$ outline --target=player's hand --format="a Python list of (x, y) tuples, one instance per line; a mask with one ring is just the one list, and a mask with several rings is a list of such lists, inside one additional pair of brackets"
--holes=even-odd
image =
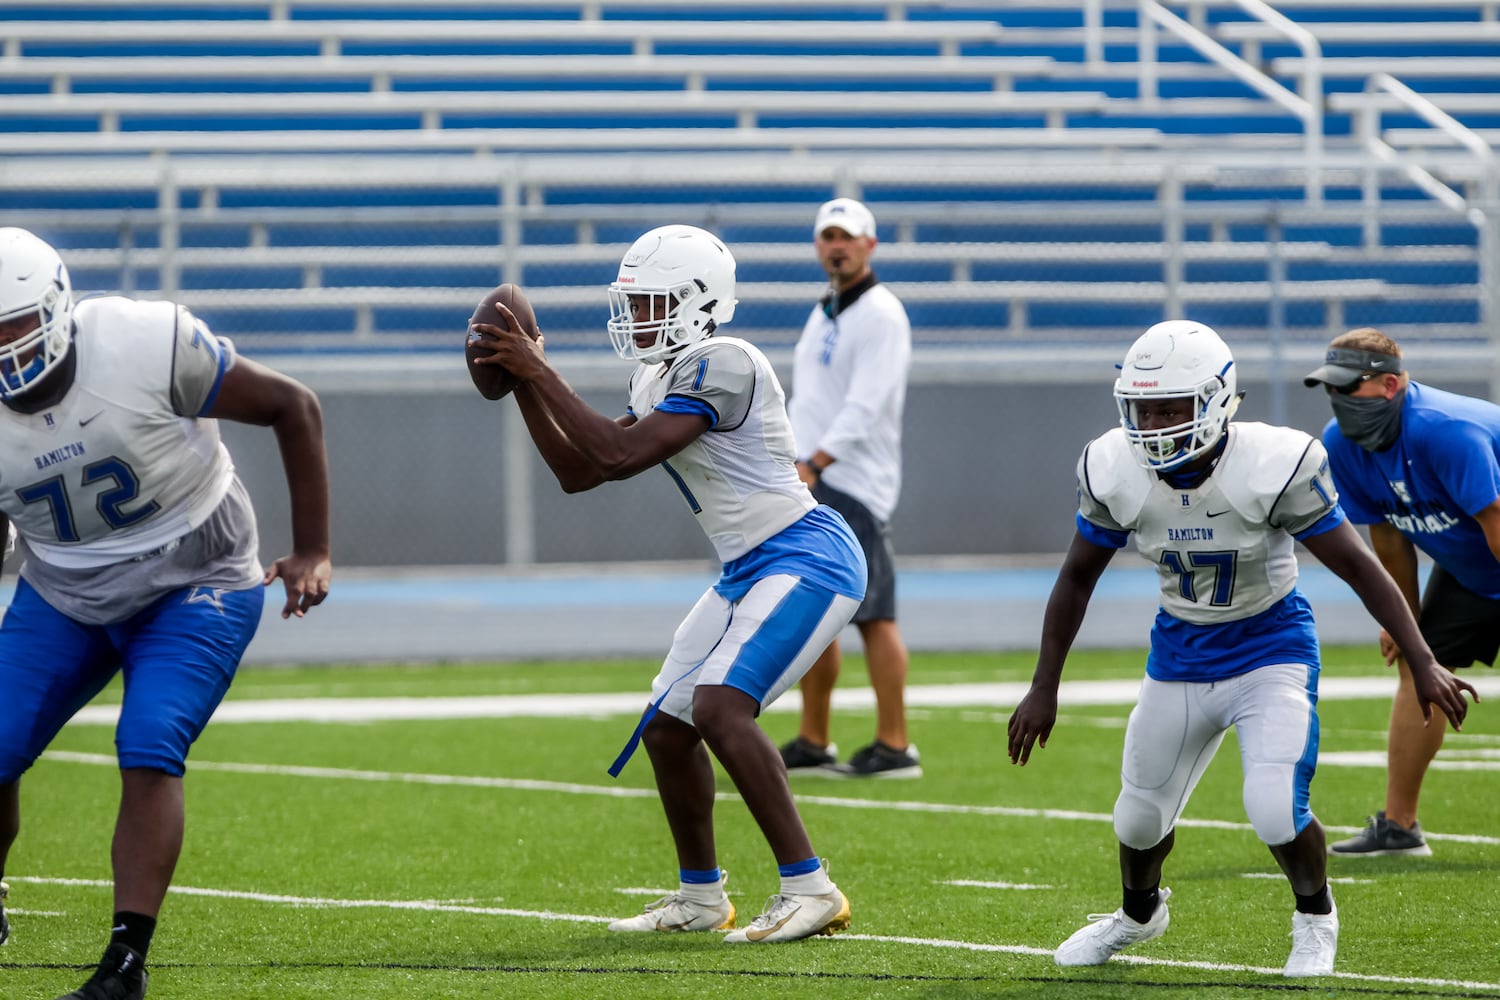
[(1401, 655), (1401, 651), (1387, 630), (1381, 629), (1379, 636), (1379, 645), (1385, 663), (1388, 667), (1394, 665)]
[(1057, 693), (1055, 689), (1039, 689), (1034, 685), (1017, 707), (1008, 722), (1008, 753), (1013, 764), (1025, 765), (1029, 759), (1033, 746), (1045, 747), (1056, 719), (1057, 703)]
[(1408, 663), (1411, 670), (1415, 691), (1426, 724), (1430, 724), (1434, 705), (1445, 715), (1455, 731), (1460, 731), (1468, 709), (1468, 703), (1463, 696), (1465, 691), (1476, 703), (1480, 700), (1478, 692), (1473, 686), (1442, 667), (1433, 660), (1422, 670)]
[(547, 367), (544, 353), (542, 336), (538, 328), (523, 330), (515, 314), (504, 304), (495, 302), (495, 309), (506, 323), (505, 327), (481, 322), (470, 324), (470, 344), (492, 350), (491, 354), (473, 359), (476, 365), (501, 365), (521, 380), (529, 380), (541, 374)]
[(331, 577), (331, 564), (327, 555), (315, 556), (301, 555), (294, 553), (276, 560), (267, 571), (263, 583), (267, 586), (280, 577), (285, 587), (286, 599), (281, 616), (284, 620), (293, 616), (304, 617), (309, 609), (323, 602), (328, 594)]

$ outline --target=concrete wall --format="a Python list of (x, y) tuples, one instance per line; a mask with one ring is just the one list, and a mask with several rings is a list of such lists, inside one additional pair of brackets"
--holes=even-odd
[[(512, 561), (544, 563), (645, 560), (712, 560), (712, 551), (666, 476), (655, 470), (581, 495), (564, 496), (526, 438), (513, 402), (488, 403), (474, 392), (456, 359), (408, 359), (363, 372), (331, 362), (266, 358), (316, 388), (323, 401), (333, 480), (335, 560), (341, 566), (485, 565)], [(1062, 552), (1071, 538), (1075, 503), (1074, 466), (1085, 441), (1114, 425), (1113, 358), (1077, 351), (1055, 357), (919, 358), (909, 390), (905, 444), (906, 486), (893, 526), (898, 553), (904, 556), (1001, 555)], [(1317, 362), (1311, 353), (1273, 369), (1263, 361), (1242, 362), (1245, 399), (1238, 419), (1282, 422), (1316, 434), (1330, 415), (1324, 394), (1301, 386), (1300, 376)], [(225, 424), (223, 433), (260, 512), (263, 558), (275, 558), (289, 548), (286, 490), (273, 435), (265, 429)], [(612, 416), (623, 411), (626, 364), (611, 358), (558, 361), (589, 404)], [(1487, 396), (1487, 384), (1456, 373), (1426, 381), (1455, 391)], [(785, 379), (790, 365), (775, 359)]]

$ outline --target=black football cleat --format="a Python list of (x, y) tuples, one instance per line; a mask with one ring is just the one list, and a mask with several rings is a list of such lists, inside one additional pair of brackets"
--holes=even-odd
[(9, 886), (4, 882), (0, 880), (0, 945), (6, 944), (9, 939), (10, 933), (10, 924), (4, 912), (4, 905), (8, 892)]
[(89, 980), (76, 990), (57, 1000), (143, 1000), (146, 994), (148, 977), (142, 956), (124, 944), (112, 943), (106, 950), (98, 967)]

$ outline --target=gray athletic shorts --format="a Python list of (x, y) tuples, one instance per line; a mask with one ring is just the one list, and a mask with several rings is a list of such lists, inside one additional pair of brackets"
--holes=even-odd
[(1492, 666), (1500, 649), (1500, 601), (1471, 592), (1441, 566), (1433, 566), (1423, 597), (1420, 618), (1420, 630), (1440, 663), (1451, 668), (1469, 667), (1477, 660)]
[(864, 601), (851, 619), (856, 624), (871, 621), (896, 619), (896, 609), (894, 552), (888, 525), (876, 518), (870, 510), (852, 496), (824, 485), (820, 480), (811, 490), (815, 499), (833, 508), (846, 520), (864, 551), (868, 568), (868, 581)]

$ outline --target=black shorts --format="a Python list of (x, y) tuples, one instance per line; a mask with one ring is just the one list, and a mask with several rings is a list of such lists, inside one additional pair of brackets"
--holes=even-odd
[(1443, 568), (1434, 564), (1423, 596), (1420, 620), (1421, 631), (1439, 663), (1451, 668), (1467, 667), (1478, 661), (1492, 666), (1500, 649), (1500, 601), (1476, 594), (1465, 587)]
[(870, 510), (852, 496), (829, 487), (820, 481), (811, 488), (814, 498), (836, 510), (846, 520), (864, 551), (868, 569), (867, 589), (863, 602), (851, 619), (855, 623), (882, 620), (895, 620), (896, 614), (894, 552), (888, 525), (876, 518)]

